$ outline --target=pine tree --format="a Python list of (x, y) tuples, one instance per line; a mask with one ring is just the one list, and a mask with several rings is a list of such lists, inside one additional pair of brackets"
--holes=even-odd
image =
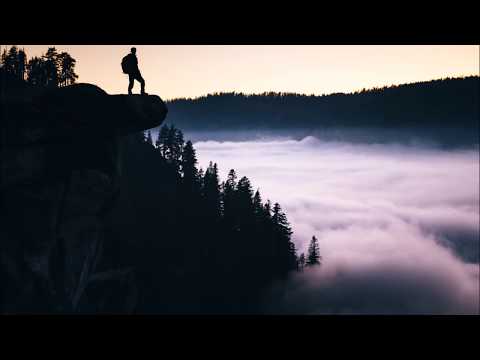
[(185, 143), (182, 131), (178, 129), (176, 129), (174, 125), (165, 125), (161, 127), (161, 128), (157, 139), (155, 143), (156, 147), (160, 152), (161, 156), (179, 172), (180, 170)]
[(165, 159), (177, 169), (177, 172), (180, 168), (182, 155), (184, 144), (183, 133), (179, 130), (174, 127), (174, 124), (167, 128), (167, 135), (165, 141), (166, 150), (165, 153)]
[(253, 215), (253, 193), (250, 182), (248, 178), (244, 176), (238, 182), (236, 191), (236, 195), (237, 209), (244, 213), (244, 215), (251, 214)]
[(269, 220), (271, 220), (272, 212), (271, 201), (269, 200), (268, 199), (264, 205), (264, 216)]
[(285, 214), (278, 203), (275, 203), (273, 208), (272, 221), (274, 228), (275, 239), (274, 244), (274, 248), (273, 250), (278, 260), (278, 268), (281, 274), (297, 268), (297, 263), (295, 244), (291, 241), (292, 230)]
[(264, 212), (264, 208), (262, 203), (262, 199), (259, 191), (258, 188), (254, 195), (253, 200), (253, 210), (257, 223), (259, 223), (262, 221)]
[(226, 202), (233, 202), (234, 196), (235, 198), (235, 193), (237, 186), (236, 178), (237, 178), (236, 174), (234, 169), (231, 169), (228, 174), (227, 180), (222, 184), (223, 194), (223, 201)]
[(280, 203), (275, 203), (273, 209), (272, 220), (278, 231), (281, 235), (289, 238), (292, 234), (292, 231), (285, 214), (283, 212), (279, 204)]
[(204, 184), (205, 172), (201, 166), (198, 170), (198, 182), (200, 187), (201, 195), (203, 195)]
[(4, 51), (2, 55), (2, 62), (4, 71), (15, 76), (18, 76), (18, 48), (15, 46), (11, 46), (7, 53), (6, 48)]
[(311, 266), (320, 265), (321, 263), (322, 258), (320, 255), (320, 253), (318, 241), (316, 237), (312, 235), (312, 238), (308, 248), (306, 263), (306, 266)]
[(208, 167), (203, 178), (203, 193), (206, 205), (206, 210), (208, 214), (217, 219), (221, 217), (221, 195), (218, 174), (217, 163), (213, 164), (210, 162)]
[(58, 55), (59, 77), (59, 84), (62, 86), (66, 86), (74, 83), (79, 76), (75, 73), (74, 68), (76, 64), (76, 60), (71, 57), (71, 55), (66, 52), (63, 52)]
[(26, 64), (27, 64), (26, 59), (27, 57), (25, 52), (24, 49), (22, 49), (18, 51), (17, 60), (18, 58), (17, 64), (18, 68), (17, 73), (19, 80), (23, 81), (25, 80)]
[(180, 165), (182, 155), (184, 146), (184, 142), (183, 133), (178, 129), (171, 125), (169, 133), (169, 137), (170, 151), (172, 163), (174, 163), (178, 168)]
[(159, 133), (158, 137), (155, 143), (155, 144), (157, 148), (160, 152), (161, 156), (166, 159), (168, 150), (168, 146), (167, 146), (169, 130), (167, 125), (163, 125), (160, 130)]
[(287, 262), (288, 270), (298, 270), (298, 263), (297, 250), (295, 245), (293, 241), (290, 239), (288, 243), (288, 247), (287, 258)]
[(181, 158), (181, 172), (183, 176), (183, 181), (186, 186), (191, 190), (199, 190), (198, 171), (196, 167), (197, 163), (196, 154), (195, 150), (191, 141), (187, 141), (187, 142), (183, 148)]
[(43, 59), (38, 57), (34, 57), (28, 61), (27, 66), (27, 82), (33, 85), (46, 86), (47, 80), (45, 70), (45, 63)]
[(227, 179), (222, 185), (223, 192), (222, 193), (222, 198), (223, 212), (224, 218), (228, 226), (234, 226), (236, 216), (235, 201), (235, 194), (237, 186), (236, 180), (237, 176), (233, 168), (229, 172)]
[(237, 183), (237, 188), (235, 194), (234, 203), (236, 214), (237, 224), (242, 231), (246, 232), (246, 236), (250, 236), (252, 232), (255, 225), (255, 217), (253, 207), (253, 193), (250, 181), (247, 177), (243, 176)]
[(58, 53), (55, 47), (49, 47), (46, 53), (43, 57), (45, 62), (44, 64), (46, 79), (46, 86), (51, 87), (57, 87), (59, 80), (59, 64)]
[(305, 255), (304, 253), (301, 253), (298, 259), (298, 269), (299, 271), (303, 271), (306, 262)]

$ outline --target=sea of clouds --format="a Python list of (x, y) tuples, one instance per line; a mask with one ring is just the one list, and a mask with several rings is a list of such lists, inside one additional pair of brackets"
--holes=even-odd
[(264, 200), (269, 199), (282, 205), (294, 230), (293, 238), (299, 252), (304, 252), (312, 235), (316, 235), (319, 241), (323, 265), (292, 275), (288, 282), (272, 289), (268, 311), (275, 313), (299, 313), (303, 314), (344, 313), (402, 314), (409, 313), (432, 314), (479, 314), (479, 148), (444, 150), (430, 146), (393, 144), (352, 143), (340, 141), (322, 141), (315, 137), (308, 136), (300, 140), (280, 138), (249, 141), (199, 141), (194, 144), (200, 164), (205, 170), (210, 160), (218, 163), (221, 179), (225, 179), (229, 170), (234, 167), (239, 177), (247, 175), (255, 189), (259, 187)]

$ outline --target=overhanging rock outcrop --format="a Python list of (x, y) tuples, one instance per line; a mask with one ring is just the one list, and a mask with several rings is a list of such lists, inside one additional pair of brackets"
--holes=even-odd
[(114, 204), (119, 191), (119, 177), (121, 173), (121, 136), (159, 126), (165, 119), (168, 110), (161, 99), (154, 95), (143, 96), (109, 95), (95, 85), (83, 84), (49, 90), (22, 85), (8, 88), (2, 106), (1, 182), (0, 217), (0, 313), (30, 312), (84, 312), (133, 311), (136, 288), (134, 277), (129, 269), (107, 269), (99, 273), (97, 267), (100, 259), (103, 241), (103, 218)]
[(47, 90), (40, 93), (36, 90), (25, 89), (23, 97), (16, 93), (9, 98), (7, 92), (7, 103), (8, 111), (6, 124), (9, 135), (6, 140), (9, 147), (30, 146), (44, 144), (65, 143), (79, 139), (94, 138), (116, 135), (124, 135), (152, 128), (161, 124), (167, 115), (167, 108), (163, 101), (157, 95), (109, 95), (97, 86), (89, 84), (78, 84), (67, 87)]

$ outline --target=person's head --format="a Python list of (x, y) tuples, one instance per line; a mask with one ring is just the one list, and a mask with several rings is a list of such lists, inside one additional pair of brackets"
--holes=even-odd
[(131, 48), (131, 53), (134, 54), (136, 54), (136, 48), (134, 47)]

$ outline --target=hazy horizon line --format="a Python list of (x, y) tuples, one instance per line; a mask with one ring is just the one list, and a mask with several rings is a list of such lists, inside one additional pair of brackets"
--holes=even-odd
[(480, 74), (470, 74), (468, 75), (462, 75), (451, 77), (433, 78), (429, 80), (425, 80), (402, 83), (393, 83), (388, 85), (378, 86), (367, 88), (360, 88), (353, 91), (345, 92), (335, 92), (318, 94), (310, 93), (311, 94), (305, 93), (274, 91), (266, 91), (255, 93), (238, 92), (234, 90), (230, 91), (220, 91), (212, 92), (194, 97), (177, 97), (164, 100), (167, 102), (171, 102), (179, 100), (192, 100), (192, 101), (204, 98), (210, 96), (214, 96), (230, 94), (243, 95), (248, 97), (251, 96), (261, 96), (267, 94), (299, 95), (306, 96), (322, 97), (339, 94), (352, 95), (365, 91), (365, 92), (409, 85), (427, 83), (436, 81), (451, 80), (474, 78), (480, 78)]

